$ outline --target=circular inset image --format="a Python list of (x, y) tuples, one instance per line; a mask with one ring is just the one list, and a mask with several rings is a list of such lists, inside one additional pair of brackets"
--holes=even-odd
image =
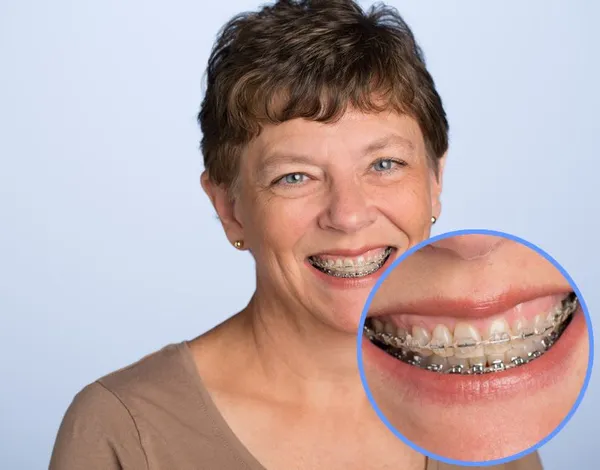
[(394, 262), (382, 276), (371, 293), (363, 311), (358, 338), (358, 359), (362, 382), (373, 407), (385, 424), (405, 443), (435, 460), (468, 466), (501, 464), (522, 457), (535, 450), (559, 431), (576, 409), (586, 389), (592, 367), (593, 337), (585, 304), (577, 287), (566, 271), (549, 255), (527, 241), (504, 233), (485, 230), (469, 230), (443, 234), (414, 247)]

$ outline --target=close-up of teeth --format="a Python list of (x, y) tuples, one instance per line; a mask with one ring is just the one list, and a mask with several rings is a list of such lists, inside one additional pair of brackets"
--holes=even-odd
[(389, 354), (404, 362), (433, 372), (459, 374), (477, 374), (498, 372), (528, 363), (544, 354), (559, 338), (569, 323), (578, 306), (578, 299), (574, 293), (570, 293), (552, 311), (538, 314), (531, 321), (517, 320), (511, 325), (500, 317), (492, 321), (483, 333), (467, 322), (456, 323), (453, 333), (445, 324), (437, 324), (432, 332), (419, 326), (408, 328), (399, 327), (380, 318), (367, 318), (364, 327), (364, 334), (372, 343)]
[(338, 258), (328, 257), (312, 256), (308, 258), (311, 265), (320, 271), (333, 277), (350, 278), (354, 278), (367, 276), (379, 270), (386, 262), (393, 251), (393, 247), (388, 247), (379, 254), (369, 256), (345, 257), (336, 257)]

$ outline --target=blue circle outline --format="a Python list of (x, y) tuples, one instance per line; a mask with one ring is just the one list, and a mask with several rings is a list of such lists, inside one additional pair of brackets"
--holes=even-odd
[[(585, 301), (578, 287), (567, 271), (550, 255), (542, 249), (532, 243), (517, 236), (504, 232), (487, 229), (464, 229), (444, 233), (430, 238), (414, 246), (405, 252), (384, 271), (369, 294), (361, 315), (357, 337), (357, 355), (359, 372), (363, 388), (371, 405), (381, 421), (385, 424), (392, 433), (412, 449), (432, 459), (448, 464), (470, 467), (479, 466), (489, 466), (507, 463), (521, 458), (535, 451), (556, 436), (569, 421), (579, 406), (586, 392), (592, 372), (594, 356), (594, 341), (591, 321)], [(576, 294), (585, 317), (588, 331), (589, 349), (588, 365), (584, 382), (576, 401), (570, 411), (561, 422), (550, 434), (533, 446), (519, 453), (500, 459), (484, 461), (466, 461), (442, 457), (416, 445), (394, 428), (377, 405), (369, 387), (366, 378), (362, 358), (362, 350), (363, 330), (366, 317), (374, 296), (381, 285), (398, 264), (422, 248), (437, 241), (456, 236), (474, 234), (498, 236), (518, 242), (528, 247), (552, 263), (568, 281)]]

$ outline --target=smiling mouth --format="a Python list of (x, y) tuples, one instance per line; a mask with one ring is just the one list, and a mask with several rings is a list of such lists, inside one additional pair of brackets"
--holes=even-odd
[(538, 314), (530, 320), (520, 318), (509, 325), (508, 321), (500, 317), (490, 320), (484, 334), (467, 322), (456, 323), (453, 334), (445, 324), (437, 324), (432, 333), (422, 326), (398, 325), (385, 317), (367, 317), (364, 327), (364, 335), (376, 346), (385, 352), (403, 362), (426, 370), (438, 373), (466, 375), (496, 373), (526, 364), (538, 358), (547, 352), (561, 336), (569, 324), (579, 304), (576, 294), (572, 292), (559, 300), (548, 312)]
[(371, 250), (362, 255), (354, 257), (344, 257), (328, 255), (314, 255), (308, 257), (308, 262), (316, 269), (323, 273), (333, 277), (342, 278), (359, 278), (368, 276), (380, 270), (385, 264), (395, 249), (389, 245), (388, 247)]

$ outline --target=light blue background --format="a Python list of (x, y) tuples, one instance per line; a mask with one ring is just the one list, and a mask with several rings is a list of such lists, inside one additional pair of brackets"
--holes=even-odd
[[(202, 168), (198, 145), (200, 135), (194, 118), (203, 94), (201, 78), (216, 31), (236, 12), (257, 8), (256, 0), (217, 2), (191, 1), (53, 1), (1, 0), (0, 7), (0, 436), (1, 467), (13, 470), (45, 468), (60, 419), (75, 393), (85, 384), (168, 343), (194, 337), (244, 306), (253, 289), (253, 265), (249, 256), (230, 248), (197, 181)], [(600, 3), (591, 1), (397, 1), (393, 1), (414, 29), (446, 105), (451, 125), (451, 145), (443, 195), (444, 209), (435, 233), (464, 228), (490, 228), (510, 232), (536, 243), (564, 265), (583, 292), (593, 320), (600, 305), (596, 248), (599, 120), (600, 98), (598, 56)], [(547, 470), (594, 468), (600, 407), (600, 382), (594, 375), (579, 411), (560, 434), (541, 451)]]

